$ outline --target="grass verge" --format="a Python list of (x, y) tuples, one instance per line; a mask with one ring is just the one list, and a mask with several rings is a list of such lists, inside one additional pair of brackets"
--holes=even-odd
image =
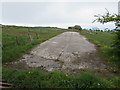
[(22, 70), (11, 69), (3, 68), (3, 78), (6, 80), (10, 83), (14, 84), (16, 86), (13, 88), (119, 88), (120, 86), (120, 79), (119, 77), (107, 78), (105, 79), (90, 73), (91, 72), (84, 72), (80, 74), (76, 75), (67, 74), (60, 71), (46, 72), (44, 72), (38, 69), (34, 69)]
[[(115, 69), (119, 69), (120, 67), (120, 58), (116, 55), (115, 48), (113, 45), (115, 40), (115, 34), (116, 36), (115, 32), (98, 32), (92, 31), (84, 30), (80, 32), (81, 34), (88, 38), (88, 40), (89, 40), (97, 45), (97, 47), (99, 47), (101, 53), (104, 57), (104, 59), (105, 57), (107, 61), (108, 60), (113, 66), (118, 67)], [(119, 70), (118, 71), (119, 73)]]

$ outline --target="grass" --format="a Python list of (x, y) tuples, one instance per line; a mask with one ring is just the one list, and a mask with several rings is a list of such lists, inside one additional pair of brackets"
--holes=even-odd
[(101, 48), (99, 48), (101, 53), (104, 57), (104, 59), (105, 57), (107, 61), (108, 60), (111, 64), (119, 69), (120, 67), (120, 58), (116, 55), (115, 48), (113, 45), (114, 44), (115, 36), (116, 35), (115, 32), (98, 32), (92, 31), (84, 30), (80, 32), (81, 34), (88, 38), (88, 40), (89, 40), (94, 43), (99, 47)]
[(115, 33), (113, 32), (97, 32), (91, 31), (83, 30), (82, 29), (81, 34), (86, 36), (88, 39), (92, 41), (98, 45), (105, 47), (105, 46), (110, 47), (111, 47), (112, 43), (113, 45), (114, 37)]
[[(84, 71), (76, 75), (75, 74), (71, 74), (65, 73), (61, 71), (57, 71), (47, 72), (43, 71), (38, 68), (28, 69), (21, 69), (7, 68), (3, 66), (2, 71), (2, 78), (6, 80), (7, 80), (7, 82), (15, 85), (14, 89), (15, 88), (120, 88), (120, 77), (115, 76), (113, 77), (104, 77), (98, 76), (92, 73), (93, 72)], [(28, 29), (28, 27), (10, 26), (3, 26), (2, 30), (3, 37), (2, 35), (3, 45), (2, 55), (3, 57), (3, 64), (7, 62), (10, 62), (15, 60), (20, 57), (23, 53), (27, 53), (27, 51), (36, 45), (43, 42), (44, 41), (65, 31), (55, 27), (36, 27), (32, 28), (32, 27)], [(96, 35), (96, 32), (83, 31), (80, 33), (84, 35), (99, 46), (103, 47), (105, 49), (102, 51), (106, 51), (112, 48), (111, 46), (114, 39), (112, 39), (114, 37), (114, 33), (110, 33), (106, 32), (104, 33), (98, 32)], [(30, 34), (33, 40), (31, 42), (29, 36)], [(54, 60), (57, 62), (59, 62), (59, 60)], [(17, 40), (16, 38), (17, 36)]]
[(3, 26), (2, 31), (2, 39), (3, 43), (2, 41), (3, 46), (2, 53), (2, 61), (3, 63), (10, 62), (17, 59), (18, 58), (24, 53), (28, 51), (29, 49), (38, 44), (42, 43), (42, 42), (47, 40), (59, 34), (64, 32), (66, 30), (62, 30), (58, 28), (52, 27), (34, 27), (28, 28), (28, 27), (12, 26)]
[(112, 79), (108, 78), (102, 78), (93, 74), (89, 72), (82, 72), (81, 74), (73, 75), (61, 72), (62, 71), (55, 71), (51, 72), (47, 73), (49, 72), (44, 72), (38, 69), (19, 70), (14, 69), (10, 69), (4, 68), (3, 71), (3, 78), (9, 82), (10, 83), (14, 84), (15, 86), (15, 88), (119, 88), (120, 86), (120, 78), (118, 77), (113, 77)]

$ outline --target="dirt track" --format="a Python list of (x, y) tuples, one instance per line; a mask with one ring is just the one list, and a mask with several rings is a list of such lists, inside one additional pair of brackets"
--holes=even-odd
[(90, 69), (106, 70), (108, 68), (106, 64), (104, 64), (102, 59), (97, 55), (97, 51), (94, 44), (91, 43), (84, 37), (77, 32), (65, 32), (44, 42), (31, 50), (30, 53), (31, 54), (27, 54), (23, 55), (22, 59), (18, 60), (20, 61), (13, 62), (14, 65), (18, 67), (26, 67), (23, 65), (27, 65), (29, 67), (39, 67), (45, 70), (49, 71), (61, 69), (59, 70), (67, 70)]

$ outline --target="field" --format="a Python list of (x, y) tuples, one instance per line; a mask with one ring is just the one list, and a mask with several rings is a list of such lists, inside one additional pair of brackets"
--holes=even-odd
[(106, 57), (106, 60), (114, 66), (117, 67), (119, 73), (120, 64), (120, 60), (119, 62), (120, 58), (116, 55), (114, 44), (114, 42), (116, 37), (116, 33), (115, 35), (116, 32), (97, 32), (85, 30), (84, 30), (80, 32), (81, 34), (88, 38), (88, 40), (94, 43), (95, 43), (99, 50), (102, 55), (102, 57), (103, 55), (105, 59)]
[[(2, 56), (3, 67), (2, 69), (3, 79), (7, 80), (7, 82), (12, 84), (16, 87), (14, 88), (120, 88), (120, 77), (116, 76), (118, 75), (113, 76), (105, 77), (98, 75), (97, 75), (92, 71), (81, 71), (81, 73), (75, 74), (71, 74), (65, 73), (61, 71), (57, 71), (49, 72), (44, 71), (38, 68), (28, 69), (22, 69), (8, 68), (3, 66), (7, 64), (7, 63), (17, 60), (21, 55), (25, 53), (29, 53), (29, 50), (33, 47), (45, 41), (46, 40), (50, 39), (50, 38), (59, 34), (66, 31), (67, 30), (61, 30), (60, 28), (52, 27), (35, 27), (33, 28), (13, 26), (3, 26), (2, 31), (2, 39), (3, 43), (2, 50), (3, 51)], [(106, 59), (111, 61), (115, 66), (116, 67), (118, 60), (114, 60), (116, 56), (112, 53), (109, 51), (113, 50), (112, 44), (113, 44), (115, 34), (113, 33), (115, 32), (93, 32), (85, 30), (80, 32), (81, 34), (86, 36), (90, 41), (94, 43), (100, 48), (100, 52), (102, 53), (103, 51), (103, 54)], [(113, 57), (114, 55), (114, 59)]]
[(4, 63), (12, 61), (17, 59), (18, 58), (24, 53), (34, 46), (41, 43), (42, 42), (51, 38), (52, 37), (57, 35), (65, 31), (66, 30), (62, 30), (58, 28), (46, 27), (33, 27), (35, 28), (31, 27), (32, 28), (24, 27), (8, 26), (3, 26), (2, 31), (2, 39), (3, 43), (2, 43), (3, 45), (2, 50), (3, 48), (2, 55), (2, 62)]

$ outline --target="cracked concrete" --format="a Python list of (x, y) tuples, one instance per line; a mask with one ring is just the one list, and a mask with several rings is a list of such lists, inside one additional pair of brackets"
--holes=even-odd
[(107, 68), (107, 66), (106, 64), (102, 62), (101, 58), (97, 55), (97, 51), (94, 44), (91, 43), (84, 37), (77, 32), (65, 32), (42, 43), (36, 47), (31, 50), (30, 53), (31, 54), (26, 54), (21, 57), (23, 58), (16, 62), (18, 63), (24, 61), (28, 67), (41, 67), (46, 70), (49, 71), (57, 70), (61, 69), (59, 70), (78, 69), (98, 69), (103, 70)]

